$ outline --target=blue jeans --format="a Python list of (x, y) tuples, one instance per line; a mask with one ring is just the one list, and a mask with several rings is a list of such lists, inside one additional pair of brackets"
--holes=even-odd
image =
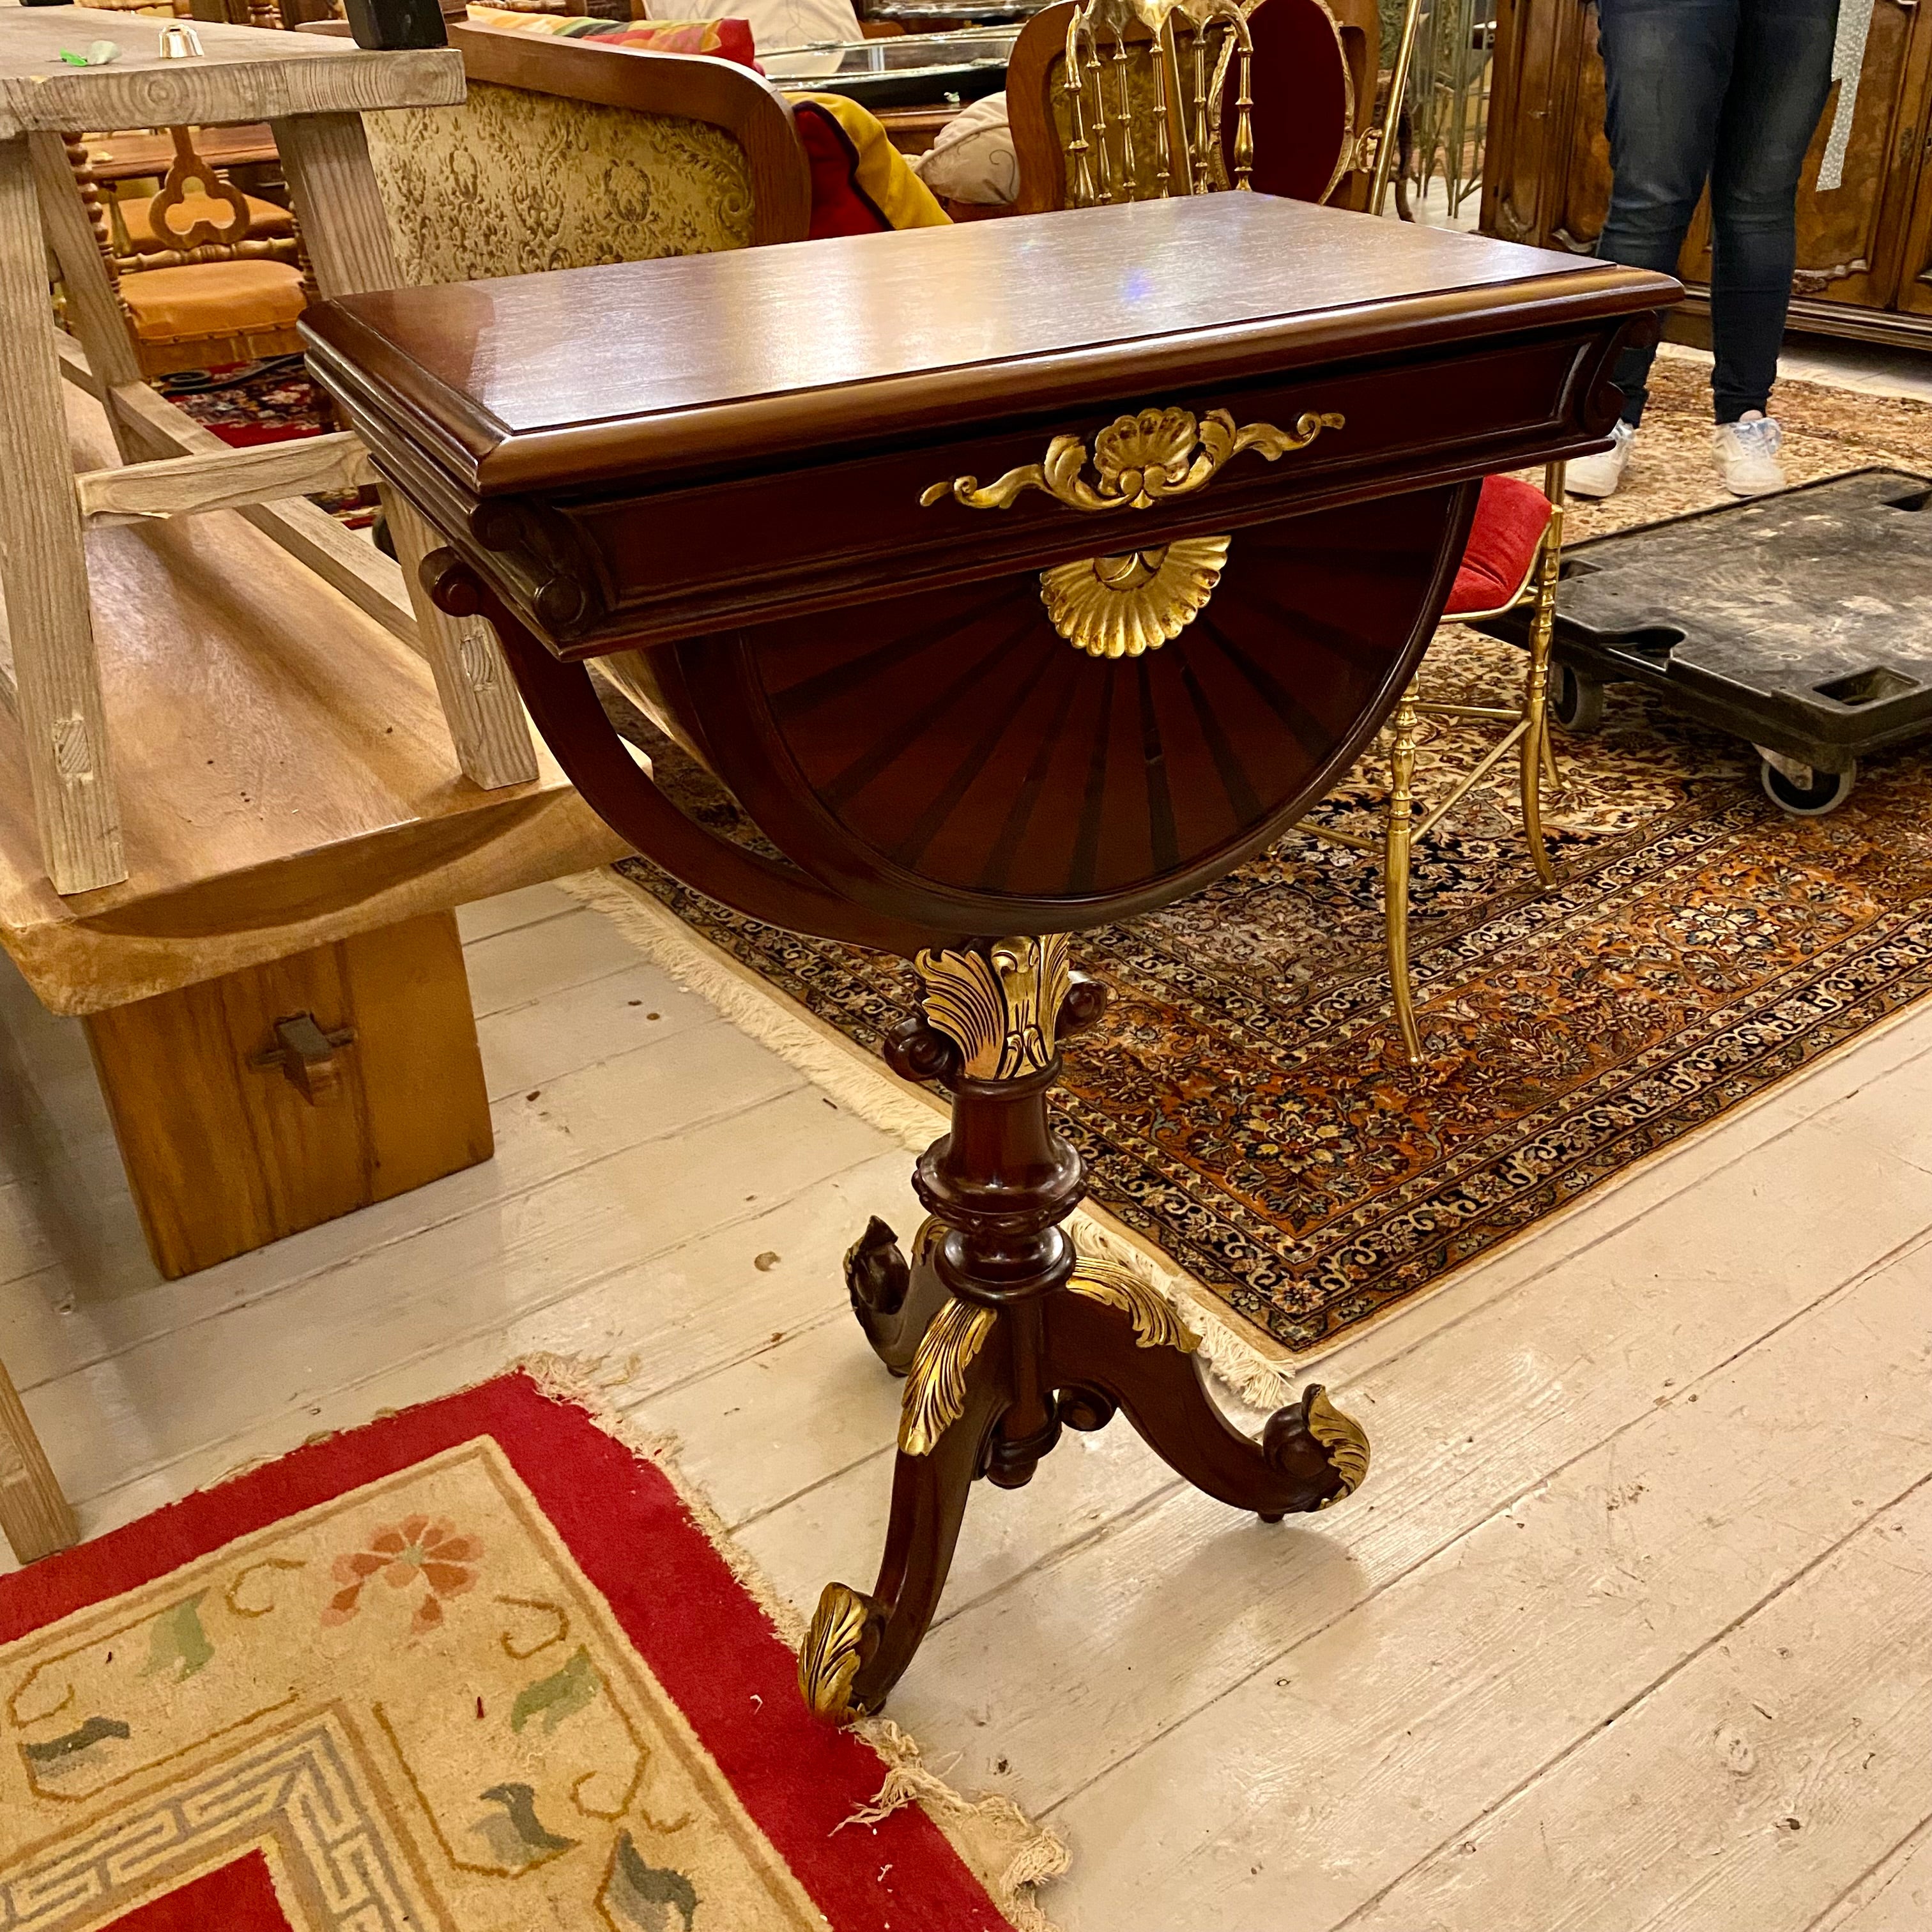
[[(1599, 0), (1614, 183), (1611, 209), (1596, 253), (1622, 264), (1672, 273), (1702, 188), (1710, 181), (1714, 246), (1712, 300), (1715, 417), (1720, 424), (1767, 406), (1786, 320), (1796, 257), (1795, 199), (1803, 160), (1828, 94), (1839, 0)], [(1627, 351), (1615, 374), (1626, 397), (1624, 421), (1640, 419), (1653, 351)]]

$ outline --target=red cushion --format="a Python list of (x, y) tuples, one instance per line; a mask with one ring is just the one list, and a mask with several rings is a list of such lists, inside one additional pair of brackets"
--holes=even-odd
[(793, 122), (808, 158), (812, 184), (809, 239), (886, 231), (891, 226), (881, 210), (858, 186), (854, 177), (858, 158), (850, 141), (830, 112), (812, 103), (799, 103), (794, 106)]
[(1514, 598), (1523, 584), (1551, 514), (1551, 504), (1541, 490), (1514, 477), (1494, 475), (1484, 478), (1475, 518), (1445, 611), (1446, 616), (1498, 609)]

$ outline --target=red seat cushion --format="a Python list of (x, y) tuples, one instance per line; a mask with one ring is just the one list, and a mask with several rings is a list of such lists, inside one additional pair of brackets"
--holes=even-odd
[(1475, 518), (1444, 614), (1448, 616), (1497, 609), (1510, 602), (1522, 585), (1551, 514), (1551, 504), (1541, 490), (1514, 477), (1493, 475), (1484, 478)]

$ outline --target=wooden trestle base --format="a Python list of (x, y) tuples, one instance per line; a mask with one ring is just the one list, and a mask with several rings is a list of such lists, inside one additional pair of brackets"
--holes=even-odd
[[(1162, 1294), (1121, 1266), (1077, 1256), (1061, 1224), (1083, 1194), (1082, 1162), (1048, 1120), (1047, 1098), (1060, 1071), (1056, 1037), (1092, 1022), (1103, 1006), (1103, 989), (1067, 974), (1066, 938), (1058, 935), (922, 956), (928, 1016), (905, 1023), (886, 1056), (903, 1077), (940, 1080), (952, 1094), (952, 1128), (920, 1158), (914, 1185), (928, 1214), (907, 1261), (886, 1225), (874, 1220), (846, 1258), (853, 1309), (880, 1360), (906, 1378), (886, 1548), (879, 1576), (869, 1594), (836, 1582), (826, 1586), (800, 1657), (800, 1688), (814, 1711), (829, 1718), (878, 1711), (911, 1660), (938, 1606), (974, 1481), (1022, 1487), (1066, 1427), (1094, 1431), (1121, 1413), (1174, 1472), (1220, 1501), (1272, 1521), (1337, 1502), (1358, 1487), (1370, 1466), (1366, 1435), (1316, 1385), (1270, 1418), (1258, 1442), (1232, 1426), (1207, 1392), (1195, 1364), (1198, 1342)], [(994, 1056), (1018, 1070), (1004, 1078), (976, 1078), (964, 1070)]]

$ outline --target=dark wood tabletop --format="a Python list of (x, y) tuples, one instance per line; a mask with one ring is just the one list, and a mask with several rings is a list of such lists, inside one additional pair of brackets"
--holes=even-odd
[(1674, 299), (1676, 284), (1637, 270), (1258, 195), (1228, 194), (596, 268), (511, 280), (366, 294), (311, 308), (303, 325), (319, 366), (348, 392), (380, 390), (419, 418), (419, 436), (466, 490), (481, 496), (646, 474), (659, 479), (746, 458), (949, 428), (1091, 401), (1184, 370), (1195, 381), (1284, 371), (1334, 358), (1494, 336), (1575, 317), (1640, 311)]

